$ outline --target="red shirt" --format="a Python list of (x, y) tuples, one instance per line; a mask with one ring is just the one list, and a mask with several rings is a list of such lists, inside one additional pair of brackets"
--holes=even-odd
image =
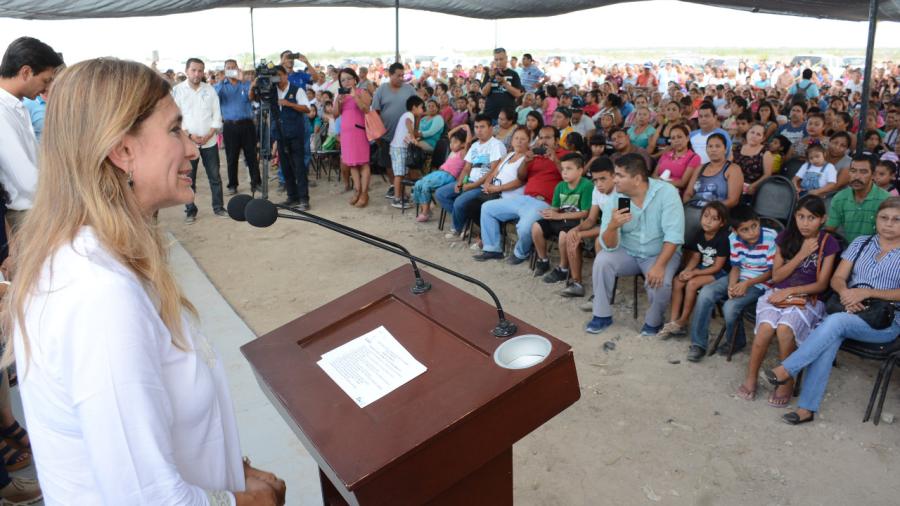
[(590, 118), (599, 112), (600, 108), (598, 104), (588, 104), (583, 107), (583, 111), (586, 116)]
[(649, 74), (645, 73), (641, 73), (637, 78), (636, 82), (638, 87), (658, 87), (658, 82), (656, 76), (651, 73)]
[[(525, 195), (541, 199), (549, 205), (552, 201), (554, 190), (558, 183), (562, 181), (561, 174), (555, 163), (545, 156), (536, 156), (527, 167), (527, 179), (524, 191)], [(559, 158), (570, 152), (563, 149), (556, 149), (556, 157)]]

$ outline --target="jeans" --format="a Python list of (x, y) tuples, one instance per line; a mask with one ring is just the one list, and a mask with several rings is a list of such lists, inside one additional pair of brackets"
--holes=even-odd
[(259, 165), (257, 160), (256, 141), (257, 143), (256, 132), (252, 119), (235, 122), (225, 122), (223, 129), (223, 140), (226, 159), (227, 173), (227, 188), (234, 189), (238, 188), (238, 170), (239, 154), (243, 152), (251, 180), (251, 187), (258, 187), (261, 183)]
[(736, 325), (736, 333), (734, 339), (734, 348), (738, 349), (746, 345), (746, 337), (741, 318), (743, 310), (748, 306), (756, 302), (764, 292), (764, 287), (758, 285), (750, 286), (743, 297), (728, 299), (729, 276), (724, 276), (705, 286), (700, 290), (691, 319), (691, 343), (707, 350), (708, 344), (709, 322), (716, 303), (724, 301), (723, 309), (726, 331), (725, 337), (730, 336)]
[(450, 183), (455, 183), (455, 178), (448, 172), (441, 170), (437, 170), (428, 174), (416, 182), (412, 190), (414, 204), (425, 204), (429, 203), (435, 190)]
[[(592, 277), (594, 294), (593, 311), (593, 316), (600, 317), (612, 317), (612, 309), (609, 302), (613, 294), (616, 277), (621, 276), (634, 276), (641, 273), (646, 277), (647, 273), (655, 264), (658, 257), (639, 258), (630, 256), (622, 247), (612, 251), (600, 251), (594, 260)], [(646, 313), (644, 323), (652, 327), (658, 327), (663, 324), (665, 311), (671, 299), (672, 281), (681, 261), (681, 251), (676, 251), (666, 266), (662, 287), (650, 288), (645, 281), (644, 286), (650, 306)]]
[[(212, 198), (212, 207), (214, 211), (224, 210), (224, 200), (220, 175), (220, 162), (218, 148), (217, 144), (207, 148), (200, 148), (200, 156), (209, 181)], [(191, 176), (192, 181), (191, 186), (192, 190), (196, 193), (196, 179), (199, 160), (195, 159), (190, 162), (192, 167)], [(194, 202), (186, 205), (185, 213), (189, 216), (196, 216), (198, 209)]]
[(812, 332), (798, 349), (791, 354), (782, 364), (789, 374), (794, 378), (806, 367), (802, 387), (797, 406), (813, 412), (817, 412), (825, 391), (835, 357), (844, 339), (848, 338), (867, 343), (886, 343), (894, 340), (900, 332), (900, 326), (896, 319), (890, 327), (882, 330), (873, 329), (857, 315), (845, 313), (836, 313), (826, 317)]
[(287, 138), (278, 140), (278, 146), (280, 165), (285, 178), (285, 189), (289, 200), (294, 201), (309, 202), (308, 179), (308, 173), (305, 167), (304, 162), (305, 150), (302, 138)]
[(469, 201), (479, 196), (482, 192), (481, 187), (466, 191), (460, 194), (456, 192), (455, 188), (456, 182), (452, 182), (437, 189), (435, 193), (435, 198), (440, 204), (442, 208), (448, 211), (452, 211), (452, 229), (460, 233), (465, 225), (467, 217), (466, 210)]
[(481, 210), (480, 226), (484, 252), (501, 252), (502, 248), (501, 242), (500, 223), (518, 219), (516, 226), (518, 238), (513, 253), (518, 259), (526, 259), (530, 254), (533, 246), (531, 231), (532, 225), (541, 218), (540, 211), (549, 207), (546, 202), (527, 195), (520, 195), (512, 197), (499, 199), (485, 203)]

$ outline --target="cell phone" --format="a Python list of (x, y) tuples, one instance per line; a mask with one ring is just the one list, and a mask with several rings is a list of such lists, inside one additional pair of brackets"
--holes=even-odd
[(545, 155), (546, 153), (546, 149), (547, 148), (540, 146), (532, 148), (532, 152), (536, 155)]
[(342, 95), (344, 95), (349, 94), (351, 90), (349, 88), (341, 87), (338, 89), (338, 93)]
[(618, 210), (623, 210), (629, 212), (630, 212), (631, 199), (628, 197), (619, 197), (618, 202)]

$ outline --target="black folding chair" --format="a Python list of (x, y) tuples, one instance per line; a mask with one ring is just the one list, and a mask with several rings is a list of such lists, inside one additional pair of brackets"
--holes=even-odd
[[(864, 416), (863, 423), (867, 422), (871, 417), (875, 425), (879, 425), (883, 406), (895, 364), (900, 363), (900, 335), (896, 340), (886, 343), (876, 344), (847, 339), (843, 341), (840, 350), (864, 359), (876, 360), (881, 362)], [(872, 410), (875, 405), (876, 397), (878, 397), (878, 403), (873, 416)]]
[(786, 226), (793, 214), (797, 200), (797, 192), (791, 181), (783, 176), (771, 176), (762, 182), (755, 193), (753, 201), (753, 210), (761, 217), (774, 218)]
[(792, 181), (793, 178), (805, 162), (803, 159), (796, 158), (792, 158), (784, 162), (781, 169), (780, 173), (777, 175)]
[[(634, 294), (633, 303), (633, 318), (636, 320), (638, 317), (638, 295), (639, 279), (644, 281), (644, 277), (642, 274), (638, 274), (633, 277), (633, 296)], [(610, 299), (610, 306), (614, 305), (619, 277), (617, 276), (614, 283), (612, 296)]]

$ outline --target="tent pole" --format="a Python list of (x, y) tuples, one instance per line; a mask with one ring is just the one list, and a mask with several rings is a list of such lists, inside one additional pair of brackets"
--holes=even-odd
[(876, 29), (877, 22), (878, 0), (869, 0), (869, 26), (865, 62), (865, 73), (863, 79), (862, 101), (859, 120), (859, 126), (857, 134), (857, 155), (862, 154), (864, 147), (864, 141), (869, 102), (870, 102), (870, 91)]
[(256, 62), (255, 41), (254, 18), (254, 8), (250, 6), (249, 11), (250, 15), (251, 33), (252, 55), (252, 61), (251, 66), (255, 68)]
[(400, 52), (399, 31), (400, 33), (399, 16), (400, 0), (395, 0), (395, 62), (401, 62)]

